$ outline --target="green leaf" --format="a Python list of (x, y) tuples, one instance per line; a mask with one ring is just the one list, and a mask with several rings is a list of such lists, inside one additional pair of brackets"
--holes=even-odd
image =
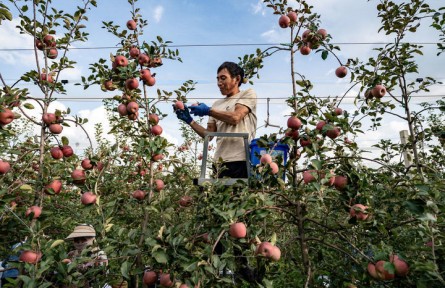
[(56, 240), (51, 244), (50, 248), (53, 248), (60, 245), (61, 244), (65, 242), (65, 240), (59, 239), (57, 240)]
[(311, 161), (312, 166), (317, 170), (321, 170), (322, 166), (322, 161), (318, 160), (319, 159), (315, 159)]
[(63, 136), (61, 139), (63, 145), (69, 145), (69, 141), (67, 137)]
[(426, 204), (424, 200), (420, 199), (413, 199), (403, 202), (403, 206), (409, 210), (411, 212), (415, 214), (420, 214), (424, 213), (425, 208)]
[(121, 270), (120, 268), (121, 274), (124, 278), (128, 279), (130, 278), (128, 274), (129, 269), (131, 265), (132, 264), (127, 261), (125, 261), (121, 266)]
[(30, 109), (30, 110), (34, 109), (34, 106), (30, 103), (26, 103), (23, 105), (26, 109)]
[(168, 257), (164, 250), (158, 250), (154, 252), (153, 251), (152, 255), (156, 260), (158, 263), (165, 264), (168, 262)]
[(25, 191), (31, 191), (33, 190), (31, 186), (27, 184), (22, 185), (20, 186), (20, 190)]
[(329, 52), (325, 50), (325, 51), (322, 52), (321, 57), (323, 60), (326, 60), (328, 56)]

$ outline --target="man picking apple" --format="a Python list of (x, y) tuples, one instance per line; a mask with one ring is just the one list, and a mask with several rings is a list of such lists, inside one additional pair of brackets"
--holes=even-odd
[[(249, 133), (249, 143), (255, 136), (257, 118), (256, 113), (257, 99), (255, 91), (251, 89), (241, 91), (239, 88), (243, 82), (244, 76), (244, 70), (234, 62), (225, 62), (217, 69), (217, 84), (224, 98), (218, 100), (210, 107), (203, 103), (196, 106), (189, 107), (185, 106), (183, 110), (179, 109), (175, 110), (178, 118), (190, 125), (195, 132), (203, 138), (207, 132), (242, 133)], [(221, 173), (217, 176), (220, 178), (226, 177), (233, 178), (247, 178), (248, 176), (244, 143), (242, 137), (217, 137), (217, 145), (214, 158), (217, 162), (220, 158), (223, 160)], [(190, 114), (197, 116), (210, 116), (206, 128), (205, 128), (194, 121)]]

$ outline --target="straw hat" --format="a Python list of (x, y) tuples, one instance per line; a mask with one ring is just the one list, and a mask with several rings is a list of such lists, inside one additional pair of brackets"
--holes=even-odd
[(75, 227), (73, 232), (66, 238), (67, 240), (80, 237), (96, 237), (96, 233), (94, 227), (88, 224), (82, 224)]

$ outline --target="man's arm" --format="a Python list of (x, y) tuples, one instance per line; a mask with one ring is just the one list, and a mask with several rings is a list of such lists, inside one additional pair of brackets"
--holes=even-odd
[(235, 110), (233, 111), (229, 111), (219, 110), (212, 108), (210, 109), (209, 116), (211, 116), (219, 120), (227, 123), (233, 125), (237, 125), (250, 111), (248, 107), (244, 105), (240, 104), (236, 104), (235, 106)]
[[(196, 122), (194, 121), (193, 120), (190, 124), (190, 126), (197, 134), (203, 138), (204, 138), (207, 133), (210, 132), (216, 132), (216, 124), (214, 123), (208, 123), (206, 128), (203, 127)], [(212, 140), (213, 137), (210, 137), (209, 140)]]

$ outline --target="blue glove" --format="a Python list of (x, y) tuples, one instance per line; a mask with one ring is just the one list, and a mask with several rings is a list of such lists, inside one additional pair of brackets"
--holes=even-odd
[(201, 103), (197, 106), (193, 106), (189, 107), (191, 114), (192, 114), (196, 116), (200, 116), (200, 117), (209, 115), (210, 110), (211, 108), (206, 105), (207, 104)]
[(175, 112), (177, 116), (177, 118), (189, 124), (193, 121), (193, 119), (190, 114), (187, 106), (185, 104), (184, 106), (184, 110), (179, 109), (175, 109)]

